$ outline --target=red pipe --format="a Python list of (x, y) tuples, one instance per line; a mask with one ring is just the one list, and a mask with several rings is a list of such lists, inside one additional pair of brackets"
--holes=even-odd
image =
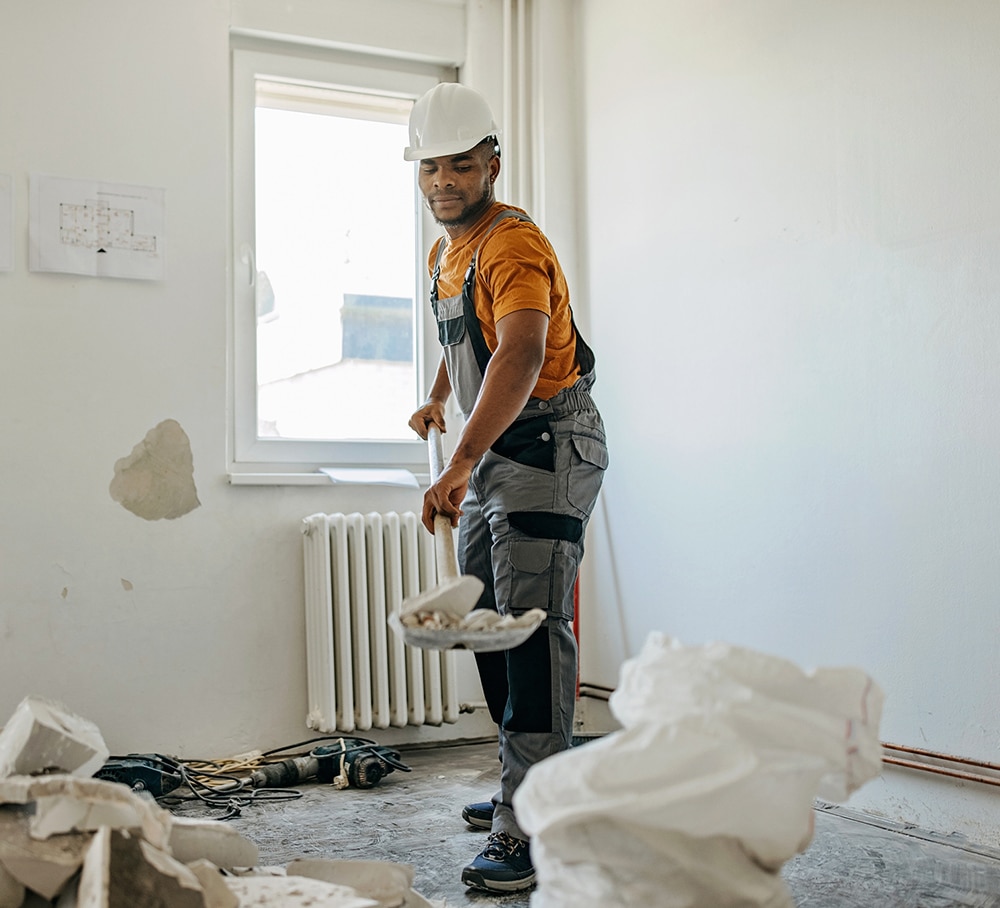
[[(1000, 787), (1000, 778), (943, 767), (932, 764), (891, 756), (883, 755), (883, 762), (907, 768), (939, 774), (951, 777)], [(913, 747), (882, 742), (882, 746), (885, 750), (896, 751), (937, 760), (971, 766), (994, 772), (1000, 772), (1000, 765)]]
[(897, 745), (882, 741), (883, 748), (937, 759), (944, 761), (960, 763), (1000, 772), (1000, 764), (979, 761), (967, 758), (901, 745)]
[(579, 596), (579, 574), (574, 582), (574, 605), (573, 630), (578, 652), (576, 679), (576, 698), (579, 699), (580, 693), (580, 664), (579, 653), (580, 631)]
[(964, 772), (959, 770), (951, 770), (929, 764), (887, 756), (883, 756), (883, 762), (908, 768), (940, 774), (964, 780), (977, 782), (990, 785), (1000, 786), (1000, 779), (993, 778), (977, 774)]

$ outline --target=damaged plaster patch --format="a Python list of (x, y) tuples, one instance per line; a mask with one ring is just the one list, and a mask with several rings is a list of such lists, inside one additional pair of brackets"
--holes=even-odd
[(151, 429), (142, 441), (134, 447), (130, 455), (117, 461), (114, 467), (114, 477), (109, 488), (111, 497), (132, 513), (147, 520), (172, 519), (185, 515), (200, 505), (193, 478), (193, 460), (188, 437), (177, 421), (168, 419)]

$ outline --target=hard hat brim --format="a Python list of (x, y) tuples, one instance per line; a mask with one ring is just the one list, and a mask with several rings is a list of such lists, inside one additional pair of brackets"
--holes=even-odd
[(485, 134), (470, 144), (467, 139), (444, 142), (429, 146), (406, 146), (403, 155), (404, 161), (418, 161), (438, 157), (455, 155), (470, 151), (484, 139), (492, 135), (499, 136), (499, 129)]

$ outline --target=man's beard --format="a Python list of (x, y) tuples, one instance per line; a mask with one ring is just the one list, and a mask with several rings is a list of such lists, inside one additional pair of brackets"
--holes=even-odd
[(492, 203), (492, 187), (488, 184), (483, 190), (481, 197), (475, 202), (464, 207), (457, 216), (447, 219), (441, 219), (431, 211), (437, 224), (447, 228), (452, 228), (464, 226), (471, 226), (486, 210)]

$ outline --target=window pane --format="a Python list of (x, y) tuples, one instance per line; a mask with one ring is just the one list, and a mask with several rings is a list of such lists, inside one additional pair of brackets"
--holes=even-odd
[(257, 421), (259, 437), (316, 440), (412, 440), (406, 421), (418, 402), (417, 371), (415, 365), (416, 207), (413, 166), (402, 160), (402, 149), (408, 142), (406, 101), (260, 81), (255, 119), (255, 158), (257, 285)]

